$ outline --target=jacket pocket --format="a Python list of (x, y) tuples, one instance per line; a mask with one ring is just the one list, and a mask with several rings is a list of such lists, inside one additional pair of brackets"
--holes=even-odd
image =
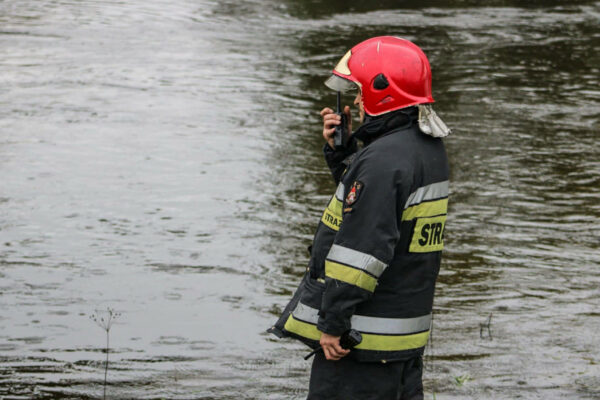
[(319, 310), (321, 306), (322, 297), (325, 290), (325, 283), (311, 277), (305, 280), (304, 289), (300, 297), (300, 302), (305, 305), (315, 309)]

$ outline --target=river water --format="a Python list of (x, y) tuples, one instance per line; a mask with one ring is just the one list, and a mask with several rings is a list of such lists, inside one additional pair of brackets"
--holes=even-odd
[[(265, 333), (303, 275), (313, 231), (334, 187), (321, 156), (319, 109), (334, 104), (334, 96), (322, 84), (336, 61), (355, 43), (375, 35), (389, 34), (412, 39), (426, 51), (432, 63), (437, 110), (455, 131), (446, 141), (451, 164), (451, 198), (443, 264), (437, 287), (433, 339), (426, 353), (426, 398), (449, 399), (600, 399), (600, 1), (439, 1), (404, 2), (385, 0), (350, 6), (339, 0), (286, 0), (60, 1), (2, 0), (0, 12), (0, 399), (71, 399), (102, 398), (106, 334), (89, 316), (103, 317), (108, 306), (120, 313), (111, 329), (107, 397), (113, 399), (304, 399), (311, 365), (301, 358), (308, 350), (296, 342), (276, 340)], [(482, 326), (491, 314), (489, 329)]]

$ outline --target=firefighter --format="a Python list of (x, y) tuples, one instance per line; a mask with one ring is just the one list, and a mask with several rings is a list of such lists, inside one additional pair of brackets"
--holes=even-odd
[[(316, 350), (320, 345), (324, 351), (316, 353), (311, 372), (308, 400), (390, 400), (394, 399), (415, 400), (423, 398), (422, 375), (422, 354), (430, 333), (435, 282), (439, 271), (447, 212), (449, 168), (442, 137), (451, 132), (432, 109), (431, 72), (427, 58), (420, 48), (408, 40), (387, 36), (369, 39), (356, 45), (342, 57), (325, 84), (336, 91), (358, 90), (355, 102), (359, 109), (361, 126), (353, 132), (347, 146), (341, 150), (333, 147), (333, 132), (342, 119), (329, 108), (322, 109), (325, 158), (337, 186), (322, 215), (315, 234), (307, 270), (297, 290), (281, 316), (269, 331), (280, 337), (294, 337)], [(340, 336), (351, 329), (361, 332), (362, 342), (351, 350), (340, 347)], [(350, 108), (344, 108), (351, 132)]]

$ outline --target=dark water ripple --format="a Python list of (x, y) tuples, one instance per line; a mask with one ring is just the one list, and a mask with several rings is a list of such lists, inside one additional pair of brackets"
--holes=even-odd
[[(320, 156), (319, 109), (335, 100), (322, 83), (332, 65), (352, 45), (370, 36), (389, 33), (415, 40), (429, 55), (434, 71), (434, 89), (439, 111), (455, 131), (447, 143), (452, 168), (451, 203), (444, 263), (438, 284), (433, 341), (427, 352), (426, 385), (440, 399), (590, 399), (600, 397), (599, 360), (600, 211), (599, 88), (600, 3), (596, 1), (429, 1), (403, 5), (387, 0), (350, 5), (340, 1), (231, 1), (121, 2), (106, 1), (0, 2), (0, 161), (0, 397), (52, 399), (100, 398), (102, 391), (105, 335), (88, 317), (110, 306), (122, 313), (111, 330), (110, 398), (304, 399), (309, 371), (301, 345), (272, 339), (263, 333), (294, 289), (307, 261), (306, 247), (333, 186)], [(492, 313), (491, 340), (479, 327)], [(458, 376), (470, 377), (462, 386), (455, 383)]]

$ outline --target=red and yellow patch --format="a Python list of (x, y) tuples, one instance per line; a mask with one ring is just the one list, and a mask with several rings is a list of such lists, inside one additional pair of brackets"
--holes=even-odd
[(360, 192), (364, 186), (360, 181), (355, 181), (352, 185), (345, 200), (345, 205), (349, 206), (355, 204), (358, 199)]

